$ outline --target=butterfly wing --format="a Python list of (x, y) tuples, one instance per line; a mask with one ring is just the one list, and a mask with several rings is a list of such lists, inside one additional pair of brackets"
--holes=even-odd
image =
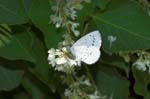
[(100, 31), (94, 31), (90, 33), (89, 33), (81, 38), (77, 41), (76, 42), (71, 48), (71, 51), (74, 56), (80, 60), (87, 64), (92, 64), (96, 62), (96, 60), (97, 62), (100, 56), (100, 51), (101, 41), (102, 43), (101, 38), (101, 36), (99, 32)]

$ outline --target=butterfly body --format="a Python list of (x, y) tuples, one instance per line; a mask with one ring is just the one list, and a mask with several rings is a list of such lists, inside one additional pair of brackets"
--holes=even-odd
[(101, 38), (101, 36), (99, 31), (94, 31), (92, 32), (91, 32), (80, 38), (80, 39), (75, 42), (71, 48), (71, 53), (76, 57), (74, 58), (78, 59), (83, 62), (87, 64), (93, 64), (98, 61), (98, 60), (100, 57), (101, 52), (100, 54), (101, 41), (102, 43)]

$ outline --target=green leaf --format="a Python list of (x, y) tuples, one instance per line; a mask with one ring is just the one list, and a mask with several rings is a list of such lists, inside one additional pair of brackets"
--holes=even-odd
[(117, 69), (118, 69), (124, 74), (128, 77), (129, 75), (129, 64), (125, 62), (123, 58), (122, 58), (117, 55), (111, 54), (113, 55), (109, 55), (105, 53), (104, 52), (101, 56), (101, 61), (99, 62), (106, 64), (107, 64)]
[(49, 89), (42, 84), (44, 83), (40, 83), (37, 79), (33, 78), (33, 76), (29, 75), (27, 76), (25, 76), (22, 83), (23, 87), (28, 94), (30, 94), (31, 98), (34, 99), (58, 99), (58, 96), (54, 96), (53, 93), (51, 93)]
[(1, 47), (10, 42), (10, 39), (11, 35), (10, 34), (11, 30), (8, 25), (4, 24), (1, 24), (0, 27), (0, 47)]
[(63, 34), (59, 31), (56, 31), (56, 28), (53, 26), (55, 26), (54, 24), (50, 24), (50, 15), (54, 13), (51, 12), (51, 5), (48, 1), (50, 0), (33, 0), (31, 8), (29, 12), (29, 16), (35, 26), (41, 30), (43, 32), (45, 41), (47, 48), (55, 47), (57, 46), (59, 41), (61, 41), (62, 35)]
[[(54, 91), (57, 89), (55, 88), (57, 83), (58, 83), (56, 78), (54, 72), (52, 72), (51, 67), (48, 63), (47, 59), (48, 53), (47, 55), (47, 50), (42, 41), (38, 38), (41, 34), (37, 34), (39, 33), (37, 31), (36, 34), (32, 32), (25, 32), (21, 33), (16, 35), (16, 36), (18, 39), (28, 51), (32, 56), (35, 60), (34, 65), (31, 67), (29, 67), (29, 72), (34, 75), (35, 78), (39, 80), (34, 81), (33, 79), (33, 84), (37, 82), (42, 82), (42, 83), (48, 90), (50, 89)], [(28, 85), (26, 86), (25, 84), (24, 88), (25, 86), (31, 88), (31, 89), (26, 88), (28, 89), (25, 90), (32, 92), (30, 91), (33, 90), (33, 93), (32, 94), (35, 99), (42, 97), (43, 97), (43, 91), (41, 94), (41, 90), (36, 88), (37, 87), (38, 87), (37, 85), (33, 85), (33, 87), (29, 87), (32, 85)], [(28, 84), (28, 81), (27, 82)], [(38, 94), (40, 95), (37, 95)]]
[(7, 69), (1, 66), (0, 67), (0, 91), (3, 91), (1, 90), (5, 91), (9, 91), (17, 87), (17, 85), (18, 87), (22, 79), (24, 72), (20, 70), (15, 70)]
[(14, 1), (10, 0), (0, 0), (0, 15), (1, 13), (0, 18), (0, 23), (3, 24), (20, 24), (24, 23), (28, 21), (28, 18), (23, 5), (22, 2), (22, 0), (12, 0)]
[(150, 75), (146, 72), (142, 72), (138, 70), (135, 68), (133, 68), (133, 72), (135, 80), (134, 89), (135, 92), (137, 92), (135, 93), (144, 97), (144, 99), (150, 99), (150, 88), (149, 90), (150, 86)]
[(23, 86), (28, 93), (31, 94), (32, 98), (33, 99), (43, 99), (45, 94), (40, 90), (36, 84), (34, 84), (34, 81), (32, 81), (28, 78), (27, 77), (23, 79)]
[[(145, 49), (150, 48), (150, 44), (147, 42), (150, 42), (150, 28), (147, 28), (147, 26), (150, 26), (150, 17), (146, 15), (146, 14), (140, 7), (140, 6), (133, 2), (132, 2), (129, 0), (123, 1), (125, 0), (113, 0), (109, 3), (109, 6), (108, 10), (103, 13), (99, 13), (98, 15), (93, 15), (93, 17), (96, 23), (98, 28), (101, 32), (102, 36), (102, 42), (103, 42), (102, 46), (104, 50), (105, 51), (110, 53), (114, 52), (125, 51), (130, 51), (141, 50)], [(108, 40), (108, 36), (112, 36), (117, 38), (116, 39), (111, 45), (111, 42)]]
[(99, 90), (102, 95), (106, 95), (107, 97), (111, 97), (113, 99), (128, 99), (129, 93), (129, 88), (128, 90), (129, 84), (129, 83), (124, 77), (120, 76), (120, 74), (113, 68), (108, 67), (107, 65), (101, 64), (100, 66), (95, 68), (96, 71), (92, 74), (96, 75), (94, 76), (95, 78), (95, 80)]
[(20, 60), (20, 59), (29, 61), (33, 62), (35, 60), (33, 58), (29, 53), (24, 47), (16, 38), (17, 37), (11, 36), (10, 40), (9, 38), (10, 42), (8, 44), (4, 44), (6, 45), (0, 48), (0, 57), (6, 58), (10, 60)]
[[(34, 34), (36, 33), (30, 32), (24, 32), (16, 35), (18, 39), (22, 44), (25, 48), (26, 49), (28, 50), (34, 59), (35, 60), (34, 65), (34, 67), (29, 68), (29, 71), (33, 74), (41, 81), (50, 88), (55, 89), (55, 84), (57, 83), (52, 83), (56, 81), (54, 81), (55, 75), (54, 77), (55, 73), (52, 72), (50, 68), (50, 64), (49, 66), (47, 59), (48, 53), (47, 55), (47, 50), (44, 45), (42, 41), (39, 39), (37, 35)], [(37, 33), (38, 35), (38, 32)]]
[(111, 0), (94, 0), (93, 4), (94, 3), (96, 3), (94, 4), (102, 9), (105, 9), (107, 5)]
[[(27, 93), (22, 91), (22, 89), (20, 92), (13, 95), (13, 99), (31, 99)], [(0, 97), (0, 99), (1, 99), (1, 98)]]

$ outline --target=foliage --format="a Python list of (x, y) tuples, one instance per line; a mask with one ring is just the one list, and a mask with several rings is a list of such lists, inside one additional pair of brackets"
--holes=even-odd
[[(146, 0), (12, 0), (0, 0), (0, 14), (1, 12), (0, 21), (0, 98), (3, 99), (150, 99), (150, 43), (150, 29), (149, 2)], [(99, 30), (102, 36), (101, 56), (98, 62), (89, 66), (83, 62), (81, 66), (75, 66), (63, 69), (58, 71), (49, 62), (47, 58), (49, 58), (48, 51), (50, 48), (57, 49), (61, 52), (65, 52), (63, 47), (70, 46), (80, 37), (94, 30)], [(72, 61), (69, 63), (64, 64), (71, 64)], [(59, 67), (58, 63), (56, 67)]]

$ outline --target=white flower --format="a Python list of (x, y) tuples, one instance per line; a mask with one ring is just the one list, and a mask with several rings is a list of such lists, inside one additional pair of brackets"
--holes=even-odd
[(56, 5), (53, 5), (51, 8), (52, 11), (57, 11), (57, 9), (58, 9)]
[(48, 50), (49, 55), (49, 59), (50, 58), (55, 56), (55, 49), (54, 48), (50, 48), (52, 49)]
[(69, 4), (65, 6), (67, 7), (64, 8), (65, 12), (65, 14), (73, 20), (75, 20), (76, 16), (77, 17), (76, 13), (77, 13), (75, 9), (76, 8), (72, 6), (72, 8)]
[[(147, 53), (144, 53), (146, 54), (139, 54), (139, 58), (133, 65), (134, 67), (135, 65), (137, 69), (142, 71), (146, 71), (148, 69), (149, 74), (150, 72), (150, 57), (149, 56), (147, 57), (146, 58)], [(143, 56), (143, 55), (146, 57), (144, 59)]]
[(55, 66), (55, 50), (56, 49), (52, 48), (48, 51), (49, 55), (48, 56), (49, 64), (52, 64), (52, 66)]
[(146, 67), (144, 62), (136, 61), (138, 62), (136, 62), (132, 65), (136, 66), (137, 69), (142, 71), (146, 71)]
[(83, 85), (84, 84), (88, 86), (91, 86), (91, 84), (89, 80), (90, 79), (87, 79), (83, 81)]
[(110, 35), (109, 34), (108, 39), (110, 42), (114, 42), (117, 38), (118, 37)]
[(145, 64), (149, 67), (150, 67), (150, 60), (148, 59), (149, 60), (145, 60)]
[(76, 29), (79, 25), (79, 23), (71, 22), (70, 20), (69, 24), (70, 22), (72, 32), (73, 32), (76, 37), (78, 37), (80, 34), (81, 33), (77, 30)]
[(81, 76), (79, 81), (80, 83), (80, 84), (88, 86), (91, 86), (90, 80), (84, 75), (82, 76)]
[(74, 65), (74, 66), (78, 65), (76, 61), (72, 59), (68, 59), (71, 66)]
[(147, 70), (150, 75), (150, 53), (145, 51), (141, 51), (143, 52), (138, 52), (137, 55), (139, 57), (133, 64), (134, 67), (135, 65), (137, 69), (142, 71), (146, 71)]
[(56, 28), (62, 27), (61, 26), (63, 22), (63, 19), (59, 13), (59, 16), (55, 15), (51, 15), (50, 18), (52, 23), (55, 24)]
[(70, 90), (66, 89), (65, 90), (64, 95), (67, 97), (71, 96), (72, 92)]
[[(75, 60), (77, 59), (72, 59), (66, 55), (69, 54), (67, 48), (68, 47), (63, 47), (60, 49), (56, 49), (52, 48), (47, 52), (49, 53), (48, 58), (49, 64), (52, 65), (53, 68), (58, 71), (61, 71), (69, 73), (74, 70), (74, 66), (75, 66), (79, 65), (78, 61)], [(70, 50), (70, 47), (69, 48)]]
[(81, 33), (77, 30), (74, 30), (74, 34), (77, 38), (80, 34)]
[(67, 43), (68, 42), (64, 41), (62, 43), (63, 46), (67, 45)]
[(56, 28), (59, 28), (61, 25), (61, 23), (56, 23)]
[(63, 46), (62, 51), (67, 53), (67, 49), (68, 48), (64, 47)]
[[(75, 21), (77, 17), (77, 10), (81, 10), (83, 7), (83, 3), (86, 2), (84, 3), (89, 3), (92, 1), (90, 0), (67, 0), (63, 1), (66, 3), (61, 4), (60, 1), (62, 0), (56, 0), (56, 4), (58, 5), (53, 5), (51, 8), (53, 12), (54, 10), (55, 14), (51, 15), (50, 18), (52, 23), (55, 24), (56, 28), (65, 27), (65, 28), (69, 26), (71, 27), (71, 31), (73, 32), (76, 37), (78, 37), (80, 33), (78, 30), (75, 29), (79, 26), (79, 23), (75, 22)], [(62, 10), (59, 10), (60, 9)]]
[(65, 64), (67, 61), (67, 59), (63, 57), (59, 57), (61, 58), (56, 58), (56, 64), (58, 65)]
[(98, 91), (95, 91), (94, 94), (91, 94), (87, 96), (91, 99), (100, 99), (100, 96), (98, 95)]
[(56, 49), (55, 55), (63, 57), (61, 56), (63, 56), (63, 52), (59, 49)]
[(110, 35), (108, 36), (108, 40), (110, 43), (110, 48), (111, 48), (113, 41), (114, 43), (117, 39), (117, 37), (115, 36)]

